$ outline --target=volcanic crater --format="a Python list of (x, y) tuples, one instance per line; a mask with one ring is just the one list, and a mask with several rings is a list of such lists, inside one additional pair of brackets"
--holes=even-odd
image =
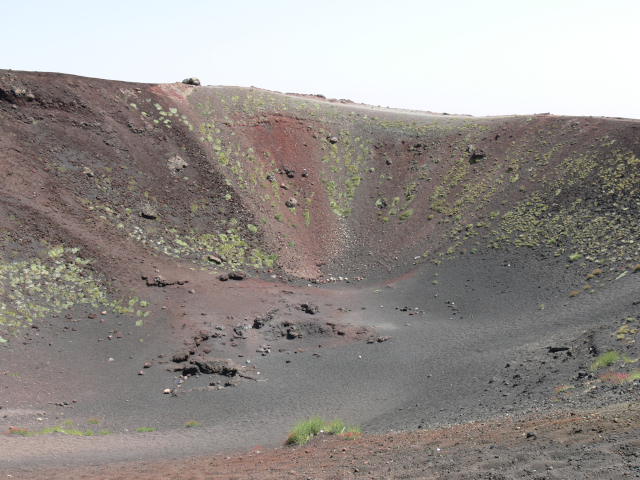
[[(157, 478), (164, 475), (194, 478), (617, 478), (640, 474), (638, 405), (640, 297), (639, 206), (640, 120), (543, 115), (476, 117), (374, 107), (317, 95), (286, 94), (257, 88), (118, 82), (60, 74), (0, 70), (0, 432), (0, 471), (16, 478)], [(302, 448), (281, 446), (297, 420), (316, 415), (360, 425), (364, 435), (353, 440), (319, 435)]]

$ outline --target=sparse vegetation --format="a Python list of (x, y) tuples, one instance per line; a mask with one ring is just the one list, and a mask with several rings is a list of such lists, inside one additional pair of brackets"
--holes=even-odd
[(640, 370), (635, 370), (629, 373), (621, 372), (608, 372), (601, 374), (599, 378), (602, 382), (609, 383), (616, 385), (620, 385), (632, 382), (640, 379)]
[(185, 423), (185, 427), (187, 428), (191, 428), (198, 427), (200, 423), (195, 420), (190, 420)]
[[(11, 435), (32, 436), (53, 434), (57, 433), (76, 436), (90, 436), (94, 435), (94, 430), (88, 429), (83, 431), (78, 429), (68, 428), (73, 424), (69, 421), (65, 421), (60, 425), (50, 427), (47, 427), (39, 431), (31, 431), (21, 428), (10, 428), (8, 432)], [(109, 434), (109, 430), (104, 430), (97, 433), (100, 435), (104, 435)]]
[(555, 394), (558, 395), (564, 392), (574, 389), (574, 387), (573, 386), (565, 385), (560, 385), (555, 388)]

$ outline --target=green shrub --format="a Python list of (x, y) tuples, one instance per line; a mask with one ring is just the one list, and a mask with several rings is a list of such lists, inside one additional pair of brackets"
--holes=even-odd
[(185, 427), (190, 428), (194, 427), (198, 427), (199, 425), (199, 423), (198, 422), (194, 420), (190, 420), (185, 423)]

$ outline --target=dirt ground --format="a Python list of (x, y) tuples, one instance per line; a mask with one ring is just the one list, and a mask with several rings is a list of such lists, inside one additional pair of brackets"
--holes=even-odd
[[(344, 101), (242, 88), (133, 84), (53, 74), (0, 71), (0, 394), (0, 473), (7, 478), (506, 478), (629, 478), (640, 476), (638, 403), (640, 345), (635, 342), (640, 322), (640, 258), (637, 251), (638, 121), (537, 116), (478, 119), (373, 108)], [(363, 434), (356, 439), (320, 435), (304, 446), (282, 446), (295, 421), (315, 415), (362, 426)], [(594, 362), (611, 350), (617, 357), (600, 367)]]
[(291, 478), (326, 479), (361, 478), (375, 479), (396, 478), (417, 479), (421, 478), (498, 479), (523, 478), (634, 478), (640, 475), (638, 405), (634, 402), (614, 405), (595, 411), (583, 411), (540, 416), (507, 417), (487, 422), (458, 425), (443, 429), (416, 430), (412, 432), (371, 436), (350, 440), (321, 436), (315, 437), (308, 445), (263, 450), (259, 447), (231, 455), (218, 455), (149, 462), (111, 463), (107, 465), (79, 465), (72, 467), (14, 470), (12, 478), (49, 478), (56, 479), (77, 478), (120, 479), (130, 478), (247, 479), (270, 479)]

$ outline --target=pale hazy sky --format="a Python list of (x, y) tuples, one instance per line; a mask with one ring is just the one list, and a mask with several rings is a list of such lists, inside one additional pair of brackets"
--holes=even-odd
[(477, 115), (546, 113), (640, 118), (640, 0), (420, 0), (328, 0), (311, 3), (303, 0), (193, 0), (189, 1), (147, 0), (34, 0), (2, 1), (0, 11), (2, 18), (0, 68), (19, 70), (49, 71), (120, 80), (154, 83), (175, 82), (195, 75), (206, 85), (254, 86), (284, 92), (321, 94), (375, 105)]

